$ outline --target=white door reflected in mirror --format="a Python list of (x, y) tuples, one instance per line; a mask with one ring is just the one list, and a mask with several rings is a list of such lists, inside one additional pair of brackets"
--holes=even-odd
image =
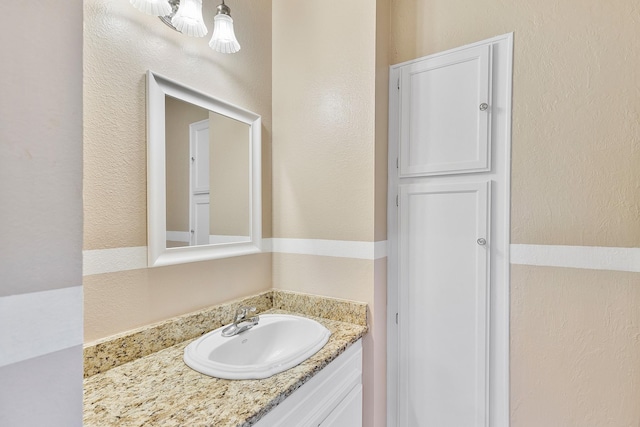
[(259, 252), (261, 248), (261, 159), (261, 121), (260, 116), (182, 85), (149, 71), (147, 76), (148, 147), (148, 266), (157, 266), (227, 257)]

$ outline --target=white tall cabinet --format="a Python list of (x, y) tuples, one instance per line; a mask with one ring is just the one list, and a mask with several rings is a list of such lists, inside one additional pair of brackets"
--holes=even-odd
[(509, 184), (512, 35), (507, 35), (391, 67), (390, 84), (389, 193), (388, 366), (388, 426), (443, 427), (483, 427), (508, 425), (508, 382)]

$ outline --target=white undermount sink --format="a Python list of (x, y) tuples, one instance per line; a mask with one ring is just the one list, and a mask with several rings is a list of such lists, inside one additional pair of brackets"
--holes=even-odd
[(298, 316), (281, 314), (265, 314), (260, 316), (259, 323), (248, 330), (232, 337), (222, 337), (220, 328), (206, 334), (189, 344), (184, 351), (184, 360), (187, 365), (198, 372), (215, 377), (227, 379), (263, 379), (291, 368), (306, 360), (322, 348), (330, 338), (330, 332), (322, 325), (314, 320)]

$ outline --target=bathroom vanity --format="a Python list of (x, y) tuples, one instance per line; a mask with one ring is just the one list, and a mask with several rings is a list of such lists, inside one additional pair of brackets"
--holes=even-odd
[[(362, 352), (361, 339), (366, 332), (366, 305), (280, 291), (270, 291), (261, 295), (183, 316), (85, 346), (84, 426), (135, 425), (174, 426), (220, 426), (356, 426), (362, 423)], [(331, 332), (329, 340), (321, 350), (300, 364), (288, 370), (261, 380), (228, 380), (211, 377), (192, 370), (183, 361), (184, 348), (195, 338), (226, 323), (239, 304), (257, 306), (260, 313), (285, 313), (307, 316), (319, 322)]]

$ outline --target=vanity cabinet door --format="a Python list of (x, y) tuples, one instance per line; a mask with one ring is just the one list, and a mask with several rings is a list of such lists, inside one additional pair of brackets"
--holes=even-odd
[(362, 385), (360, 384), (351, 390), (351, 391), (343, 400), (318, 427), (345, 427), (362, 426)]
[(318, 426), (357, 427), (362, 425), (362, 345), (360, 339), (348, 349), (325, 367), (256, 423), (254, 427), (314, 427)]

